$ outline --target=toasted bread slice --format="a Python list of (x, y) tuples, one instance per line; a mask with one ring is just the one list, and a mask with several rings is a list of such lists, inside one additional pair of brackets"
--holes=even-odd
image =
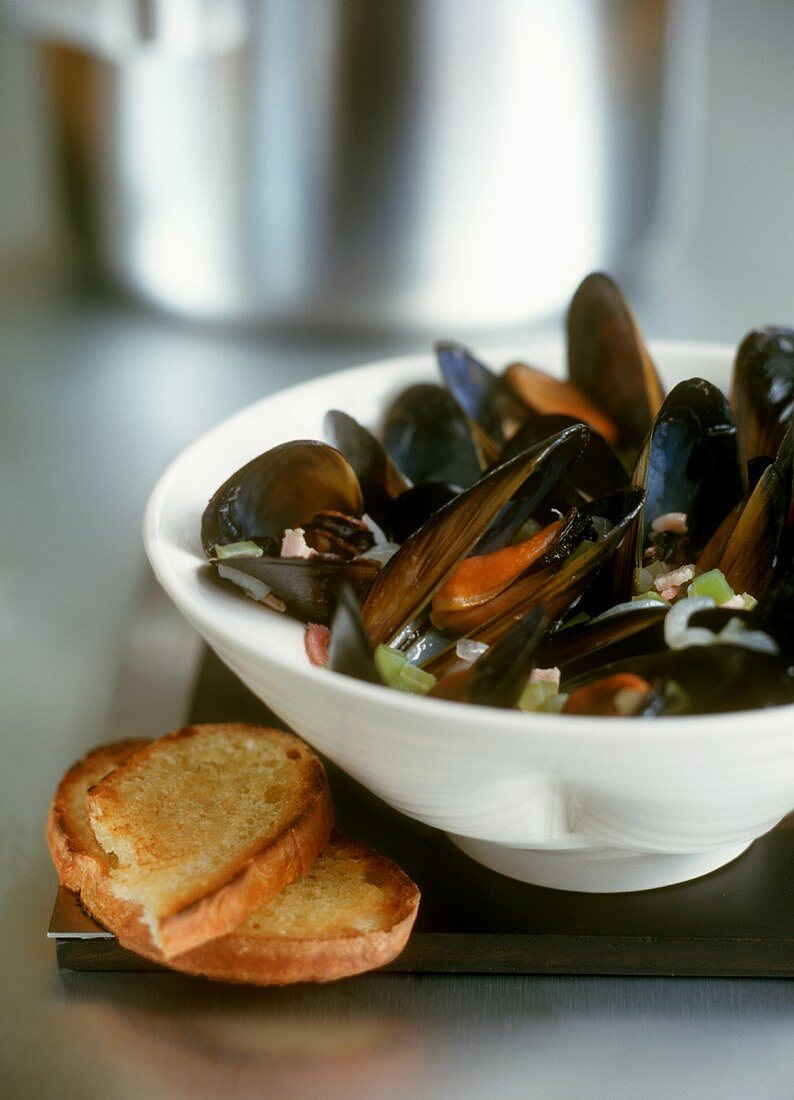
[(113, 859), (96, 841), (85, 808), (86, 790), (141, 749), (141, 742), (121, 742), (94, 750), (65, 774), (51, 806), (47, 829), (49, 847), (62, 884), (79, 893), (83, 906), (125, 946), (150, 959), (189, 974), (204, 975), (217, 980), (273, 985), (302, 981), (328, 981), (383, 965), (395, 958), (404, 946), (418, 910), (419, 890), (395, 864), (336, 832), (312, 869), (264, 906), (254, 911), (240, 929), (168, 960), (154, 944), (135, 904), (117, 898), (110, 887)]
[(146, 745), (87, 791), (86, 803), (90, 825), (99, 844), (117, 860), (109, 871), (110, 889), (119, 900), (136, 904), (155, 944), (168, 958), (240, 927), (250, 913), (311, 868), (330, 835), (334, 811), (322, 764), (303, 741), (283, 731), (239, 724), (188, 726)]

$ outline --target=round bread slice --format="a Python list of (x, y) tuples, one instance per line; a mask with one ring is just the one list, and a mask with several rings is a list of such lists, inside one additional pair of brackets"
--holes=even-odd
[(310, 871), (252, 914), (240, 929), (168, 960), (154, 944), (136, 905), (118, 898), (110, 887), (113, 859), (96, 841), (84, 805), (87, 790), (140, 750), (142, 742), (121, 742), (96, 749), (69, 770), (60, 784), (50, 810), (47, 828), (48, 844), (62, 884), (77, 892), (85, 909), (102, 925), (114, 933), (123, 945), (149, 959), (182, 972), (230, 982), (277, 985), (303, 981), (329, 981), (387, 964), (401, 952), (413, 926), (419, 902), (419, 890), (393, 862), (337, 832)]
[(87, 816), (98, 843), (116, 858), (108, 873), (110, 889), (116, 898), (136, 905), (155, 945), (169, 958), (243, 925), (250, 913), (310, 869), (329, 839), (334, 811), (322, 763), (304, 742), (284, 731), (241, 724), (192, 725), (147, 744), (88, 790), (86, 797)]
[(304, 981), (324, 982), (370, 970), (392, 961), (402, 951), (413, 927), (419, 903), (419, 890), (396, 864), (335, 830), (327, 847), (312, 869), (257, 911), (235, 932), (173, 961), (182, 969), (211, 978), (264, 985), (283, 984)]

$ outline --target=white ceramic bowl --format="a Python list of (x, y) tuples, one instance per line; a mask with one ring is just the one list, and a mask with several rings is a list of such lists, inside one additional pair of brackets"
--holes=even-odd
[[(534, 715), (419, 698), (370, 685), (309, 665), (303, 647), (303, 625), (256, 605), (231, 586), (221, 586), (211, 578), (200, 548), (200, 517), (210, 495), (236, 468), (271, 446), (294, 438), (322, 438), (322, 416), (333, 406), (347, 411), (366, 424), (375, 426), (388, 398), (410, 382), (437, 378), (431, 355), (386, 361), (326, 376), (259, 401), (226, 421), (188, 447), (163, 474), (150, 499), (144, 521), (145, 546), (156, 575), (179, 609), (240, 679), (309, 742), (399, 811), (448, 832), (460, 847), (480, 862), (515, 878), (557, 888), (599, 892), (644, 889), (679, 882), (711, 871), (730, 861), (794, 807), (794, 706), (713, 716), (635, 720)], [(651, 347), (666, 384), (701, 375), (728, 389), (732, 348), (664, 342)], [(521, 356), (561, 373), (564, 350), (559, 343), (483, 351), (483, 360), (498, 365)]]

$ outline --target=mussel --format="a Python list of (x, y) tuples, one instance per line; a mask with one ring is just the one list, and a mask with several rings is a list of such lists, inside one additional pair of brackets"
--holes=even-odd
[(768, 326), (753, 330), (745, 336), (738, 349), (734, 365), (731, 399), (738, 430), (740, 459), (744, 471), (748, 461), (758, 456), (776, 457), (787, 427), (794, 417), (794, 329), (777, 326)]
[(341, 410), (331, 410), (325, 415), (324, 426), (325, 434), (349, 462), (356, 476), (365, 501), (368, 514), (384, 529), (388, 526), (393, 503), (412, 486), (412, 482), (398, 467), (381, 444), (371, 432), (351, 416)]
[(447, 482), (460, 487), (468, 487), (480, 476), (485, 464), (477, 449), (465, 417), (450, 393), (439, 386), (421, 383), (409, 387), (392, 402), (386, 412), (383, 427), (384, 447), (402, 473), (414, 484), (427, 481)]
[(364, 600), (363, 615), (366, 626), (376, 644), (394, 640), (403, 628), (422, 611), (458, 562), (470, 552), (503, 507), (520, 489), (525, 500), (539, 502), (580, 452), (586, 440), (586, 428), (576, 425), (548, 440), (544, 447), (522, 453), (494, 468), (437, 512), (417, 531), (412, 534), (376, 577)]
[(326, 415), (323, 428), (331, 441), (349, 461), (357, 476), (364, 496), (366, 510), (389, 538), (401, 544), (436, 511), (458, 494), (459, 488), (447, 482), (432, 480), (421, 481), (415, 485), (399, 468), (383, 446), (371, 432), (350, 416), (338, 410), (331, 410)]
[[(666, 398), (632, 312), (610, 277), (597, 273), (582, 281), (567, 316), (569, 379), (560, 380), (522, 362), (495, 373), (462, 345), (445, 340), (435, 348), (445, 388), (424, 383), (410, 386), (392, 401), (385, 415), (383, 440), (341, 410), (328, 412), (324, 431), (335, 446), (304, 440), (274, 448), (238, 470), (213, 495), (202, 518), (202, 544), (210, 562), (256, 598), (273, 593), (288, 613), (311, 623), (331, 624), (330, 667), (346, 674), (453, 701), (578, 714), (665, 716), (716, 712), (794, 702), (794, 329), (754, 329), (738, 349), (732, 395), (734, 418), (723, 393), (702, 378), (681, 382)], [(322, 664), (326, 650), (306, 643), (312, 661)]]
[[(703, 714), (752, 709), (794, 703), (794, 673), (774, 655), (727, 644), (723, 645), (694, 646), (681, 650), (666, 649), (656, 653), (635, 656), (601, 667), (598, 679), (627, 674), (638, 676), (650, 683), (674, 683), (679, 691), (667, 693), (671, 708), (656, 708), (654, 714), (677, 713)], [(563, 685), (571, 694), (586, 685), (574, 680)]]
[(216, 546), (275, 536), (309, 522), (319, 512), (331, 510), (358, 517), (363, 512), (363, 494), (354, 470), (340, 452), (318, 441), (301, 440), (282, 444), (256, 457), (230, 476), (214, 493), (202, 515), (201, 538), (205, 554), (210, 556)]
[(567, 313), (568, 355), (570, 381), (592, 399), (617, 427), (617, 447), (641, 447), (662, 403), (664, 391), (636, 320), (616, 283), (606, 274), (595, 273), (586, 277), (575, 292)]
[(682, 530), (655, 539), (654, 556), (672, 566), (693, 562), (713, 533), (740, 500), (741, 490), (736, 447), (736, 431), (726, 399), (718, 388), (703, 379), (690, 379), (676, 386), (661, 405), (635, 467), (632, 483), (645, 489), (647, 496), (636, 525), (616, 556), (612, 594), (614, 604), (628, 600), (636, 591), (646, 549), (651, 545), (655, 525), (663, 516), (680, 515)]
[[(256, 457), (229, 477), (212, 496), (202, 516), (201, 540), (206, 557), (228, 578), (252, 596), (275, 594), (289, 614), (306, 621), (328, 624), (342, 584), (347, 582), (358, 594), (366, 590), (378, 568), (378, 562), (357, 555), (358, 546), (350, 541), (350, 520), (363, 515), (364, 498), (355, 472), (341, 453), (322, 442), (303, 440), (282, 444)], [(314, 525), (321, 545), (335, 552), (319, 552), (306, 543), (305, 556), (285, 555), (281, 538), (287, 530), (307, 529)], [(347, 543), (351, 548), (340, 554), (338, 543)]]

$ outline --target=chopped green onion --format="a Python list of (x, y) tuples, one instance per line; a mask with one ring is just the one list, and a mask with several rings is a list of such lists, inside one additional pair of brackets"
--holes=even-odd
[(405, 653), (386, 645), (382, 644), (376, 648), (374, 656), (377, 668), (385, 685), (392, 688), (414, 694), (425, 694), (435, 685), (437, 677), (418, 667), (408, 663)]
[(397, 677), (391, 685), (398, 690), (416, 694), (426, 694), (435, 685), (437, 678), (432, 674), (418, 667), (406, 662)]
[(248, 558), (252, 557), (257, 558), (263, 556), (263, 549), (252, 541), (240, 541), (240, 542), (225, 544), (226, 545), (218, 544), (213, 548), (213, 554), (216, 559), (221, 560), (244, 557)]
[(752, 611), (756, 607), (758, 602), (757, 599), (747, 592), (741, 594), (745, 610)]
[(376, 665), (383, 681), (388, 686), (393, 686), (406, 664), (408, 659), (404, 653), (389, 646), (382, 644), (377, 646), (374, 656)]
[(543, 704), (547, 702), (549, 698), (558, 694), (558, 685), (552, 681), (527, 682), (518, 704), (520, 710), (532, 712), (540, 710)]
[(733, 598), (735, 594), (721, 570), (715, 568), (695, 577), (687, 589), (687, 596), (706, 597), (713, 599), (717, 607)]

